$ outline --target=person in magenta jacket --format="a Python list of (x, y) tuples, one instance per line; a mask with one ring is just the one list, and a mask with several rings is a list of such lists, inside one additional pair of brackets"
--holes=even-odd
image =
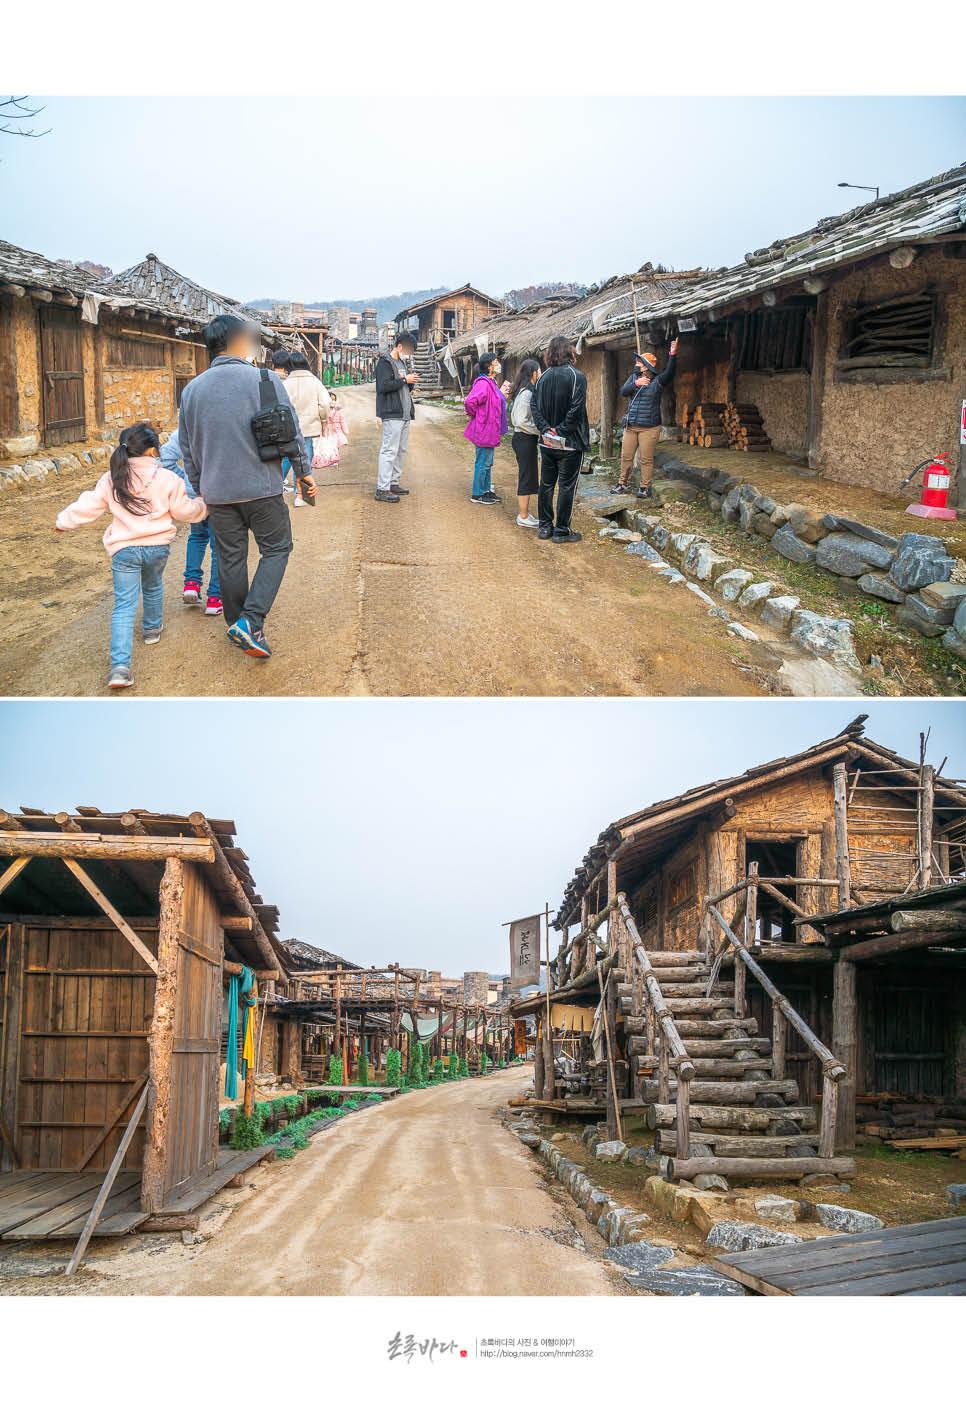
[(492, 490), (491, 475), (495, 448), (509, 428), (506, 398), (495, 382), (502, 369), (499, 359), (494, 353), (487, 352), (481, 355), (477, 373), (472, 387), (463, 404), (469, 419), (464, 436), (476, 446), (472, 493), (472, 501), (481, 504), (498, 504), (502, 499)]

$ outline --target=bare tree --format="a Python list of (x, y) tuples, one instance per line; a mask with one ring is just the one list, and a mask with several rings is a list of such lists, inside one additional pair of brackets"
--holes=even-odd
[(30, 105), (30, 99), (25, 95), (20, 97), (12, 96), (0, 100), (0, 134), (4, 134), (24, 138), (38, 139), (48, 134), (51, 129), (38, 131), (19, 124), (32, 120), (46, 109), (42, 106), (34, 107)]

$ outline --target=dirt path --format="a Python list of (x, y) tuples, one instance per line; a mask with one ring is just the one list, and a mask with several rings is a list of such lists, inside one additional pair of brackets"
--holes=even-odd
[[(709, 619), (701, 601), (656, 580), (637, 562), (601, 542), (589, 511), (580, 514), (586, 539), (577, 547), (554, 546), (515, 526), (515, 462), (508, 446), (498, 452), (495, 481), (505, 500), (500, 508), (481, 508), (469, 501), (470, 449), (452, 412), (420, 407), (405, 476), (413, 495), (394, 506), (379, 505), (372, 498), (379, 435), (370, 386), (342, 391), (352, 438), (339, 469), (322, 473), (319, 506), (293, 513), (296, 547), (267, 631), (276, 656), (265, 665), (246, 658), (226, 641), (222, 622), (183, 608), (180, 599), (186, 531), (179, 532), (168, 567), (165, 630), (161, 645), (148, 650), (134, 642), (135, 695), (758, 695), (769, 688), (767, 648), (737, 641)], [(76, 470), (57, 484), (5, 493), (0, 501), (0, 695), (104, 695), (111, 602), (110, 579), (97, 525), (58, 537), (50, 531), (55, 512), (87, 484)]]
[(352, 1116), (314, 1138), (291, 1162), (272, 1164), (259, 1174), (257, 1192), (225, 1191), (221, 1197), (246, 1199), (204, 1246), (183, 1246), (175, 1235), (128, 1239), (126, 1246), (95, 1244), (86, 1270), (75, 1281), (61, 1277), (8, 1280), (0, 1291), (21, 1294), (74, 1293), (128, 1295), (595, 1295), (623, 1293), (619, 1279), (602, 1260), (603, 1243), (585, 1223), (586, 1245), (566, 1207), (571, 1202), (558, 1190), (547, 1193), (537, 1160), (498, 1121), (497, 1108), (532, 1079), (532, 1070), (519, 1067), (479, 1080), (443, 1085)]

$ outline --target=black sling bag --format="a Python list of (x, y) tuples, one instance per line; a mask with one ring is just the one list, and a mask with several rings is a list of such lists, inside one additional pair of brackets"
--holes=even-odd
[(260, 373), (260, 410), (251, 418), (251, 429), (256, 442), (260, 458), (265, 462), (288, 457), (298, 463), (303, 457), (298, 441), (299, 427), (292, 405), (279, 402), (276, 389), (267, 369), (261, 368)]

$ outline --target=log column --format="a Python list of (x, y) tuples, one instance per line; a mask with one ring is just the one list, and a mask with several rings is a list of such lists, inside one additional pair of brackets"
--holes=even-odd
[(838, 1083), (838, 1104), (836, 1128), (836, 1148), (851, 1150), (855, 1145), (856, 1119), (856, 1069), (857, 1033), (856, 964), (852, 961), (839, 958), (833, 967), (833, 1027), (832, 1046), (834, 1054), (846, 1069), (847, 1076)]
[(612, 351), (603, 351), (600, 375), (600, 448), (601, 456), (608, 458), (612, 456), (614, 445), (614, 413), (617, 389), (616, 354)]
[(179, 858), (167, 858), (160, 886), (160, 908), (154, 1009), (148, 1038), (149, 1064), (147, 1118), (141, 1198), (142, 1210), (149, 1213), (159, 1213), (163, 1206), (171, 1089), (171, 1068), (173, 1047), (179, 949), (179, 940), (185, 884), (184, 862)]
[(293, 1085), (300, 1085), (302, 1080), (301, 1067), (301, 1025), (295, 1018), (285, 1019), (282, 1025), (282, 1052), (281, 1061), (283, 1077), (292, 1081)]

